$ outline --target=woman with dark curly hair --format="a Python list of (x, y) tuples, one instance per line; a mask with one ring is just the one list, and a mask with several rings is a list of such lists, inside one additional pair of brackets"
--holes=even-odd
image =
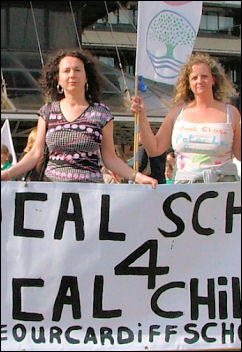
[(237, 94), (230, 79), (226, 75), (224, 69), (216, 59), (206, 54), (193, 54), (181, 70), (175, 89), (173, 102), (174, 106), (168, 114), (156, 135), (153, 134), (148, 121), (144, 99), (137, 96), (132, 98), (131, 111), (140, 114), (140, 132), (143, 143), (149, 155), (154, 156), (162, 154), (171, 146), (175, 152), (176, 160), (176, 165), (174, 183), (212, 182), (230, 182), (239, 180), (236, 166), (233, 162), (233, 156), (241, 161), (241, 129), (240, 114), (237, 108), (229, 103), (231, 98)]
[(104, 182), (101, 170), (103, 162), (108, 169), (125, 178), (143, 184), (151, 184), (154, 189), (157, 185), (157, 181), (141, 173), (137, 173), (118, 157), (115, 152), (113, 137), (113, 117), (108, 107), (100, 102), (101, 84), (101, 78), (95, 58), (89, 52), (82, 50), (62, 50), (49, 59), (43, 70), (42, 76), (40, 80), (44, 93), (50, 101), (40, 108), (36, 138), (33, 148), (13, 167), (2, 173), (2, 181), (27, 172), (35, 166), (43, 153), (45, 141), (49, 150), (49, 159), (44, 176), (44, 181), (79, 182)]

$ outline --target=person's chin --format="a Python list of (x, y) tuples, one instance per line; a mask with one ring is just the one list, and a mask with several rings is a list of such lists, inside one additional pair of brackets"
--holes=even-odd
[(201, 87), (196, 88), (197, 93), (198, 92), (202, 92), (206, 90), (206, 87), (203, 86)]

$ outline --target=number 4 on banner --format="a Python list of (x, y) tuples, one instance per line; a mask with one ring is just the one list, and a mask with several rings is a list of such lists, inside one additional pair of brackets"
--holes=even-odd
[[(150, 240), (145, 242), (120, 263), (115, 267), (115, 275), (148, 275), (148, 289), (152, 289), (155, 288), (155, 279), (157, 275), (163, 275), (169, 273), (169, 267), (157, 267), (157, 240)], [(148, 267), (134, 266), (130, 266), (134, 261), (141, 257), (144, 253), (148, 251), (149, 249), (149, 263)]]

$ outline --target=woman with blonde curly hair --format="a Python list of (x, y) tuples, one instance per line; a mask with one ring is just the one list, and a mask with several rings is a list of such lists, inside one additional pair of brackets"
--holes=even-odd
[[(43, 165), (44, 153), (33, 169), (29, 170), (26, 174), (21, 175), (18, 179), (18, 180), (27, 181), (40, 181), (41, 179), (41, 174), (43, 170), (41, 169), (45, 166)], [(37, 133), (37, 126), (36, 126), (32, 128), (28, 136), (27, 143), (18, 161), (20, 161), (26, 154), (30, 152), (34, 145), (36, 139)]]
[(180, 73), (179, 78), (176, 84), (174, 93), (173, 102), (175, 104), (182, 102), (188, 102), (194, 100), (194, 94), (190, 87), (189, 79), (192, 69), (193, 65), (198, 63), (198, 62), (206, 64), (210, 69), (215, 82), (212, 87), (214, 99), (225, 103), (229, 103), (231, 98), (238, 95), (231, 81), (226, 74), (222, 65), (218, 61), (217, 59), (210, 56), (206, 54), (193, 54), (190, 58), (186, 64), (182, 68)]
[(214, 58), (206, 54), (193, 54), (182, 68), (174, 90), (173, 105), (156, 135), (153, 134), (147, 117), (145, 101), (139, 96), (132, 97), (131, 112), (140, 114), (140, 134), (144, 145), (150, 156), (162, 155), (171, 145), (175, 152), (176, 158), (176, 167), (174, 183), (217, 182), (230, 182), (239, 180), (236, 166), (233, 162), (233, 157), (241, 161), (241, 117), (237, 108), (230, 103), (232, 97), (238, 95), (231, 81), (227, 76), (221, 64)]

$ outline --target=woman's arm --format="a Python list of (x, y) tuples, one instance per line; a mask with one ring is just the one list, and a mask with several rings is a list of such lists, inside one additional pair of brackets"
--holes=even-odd
[(22, 159), (9, 169), (1, 172), (1, 181), (5, 181), (9, 180), (14, 177), (15, 178), (19, 177), (21, 175), (26, 173), (35, 167), (38, 162), (38, 161), (42, 156), (44, 148), (45, 142), (46, 128), (46, 124), (45, 120), (41, 117), (39, 117), (38, 122), (36, 139), (32, 148)]
[(171, 110), (165, 118), (159, 130), (155, 136), (153, 133), (150, 124), (148, 120), (146, 106), (144, 99), (138, 96), (132, 97), (131, 110), (134, 114), (139, 112), (140, 136), (143, 144), (149, 156), (154, 157), (162, 154), (170, 147), (174, 120), (175, 117), (180, 110), (181, 109), (181, 105), (175, 107), (171, 109)]
[(235, 106), (231, 106), (233, 115), (234, 117), (234, 132), (233, 149), (233, 153), (237, 160), (241, 161), (241, 116), (238, 110)]
[(113, 138), (113, 121), (110, 121), (103, 129), (103, 136), (101, 152), (103, 161), (105, 166), (110, 170), (115, 173), (125, 178), (125, 179), (132, 180), (138, 183), (145, 184), (151, 184), (152, 188), (156, 188), (157, 184), (157, 180), (154, 179), (139, 172), (137, 173), (126, 163), (116, 155), (115, 150)]

